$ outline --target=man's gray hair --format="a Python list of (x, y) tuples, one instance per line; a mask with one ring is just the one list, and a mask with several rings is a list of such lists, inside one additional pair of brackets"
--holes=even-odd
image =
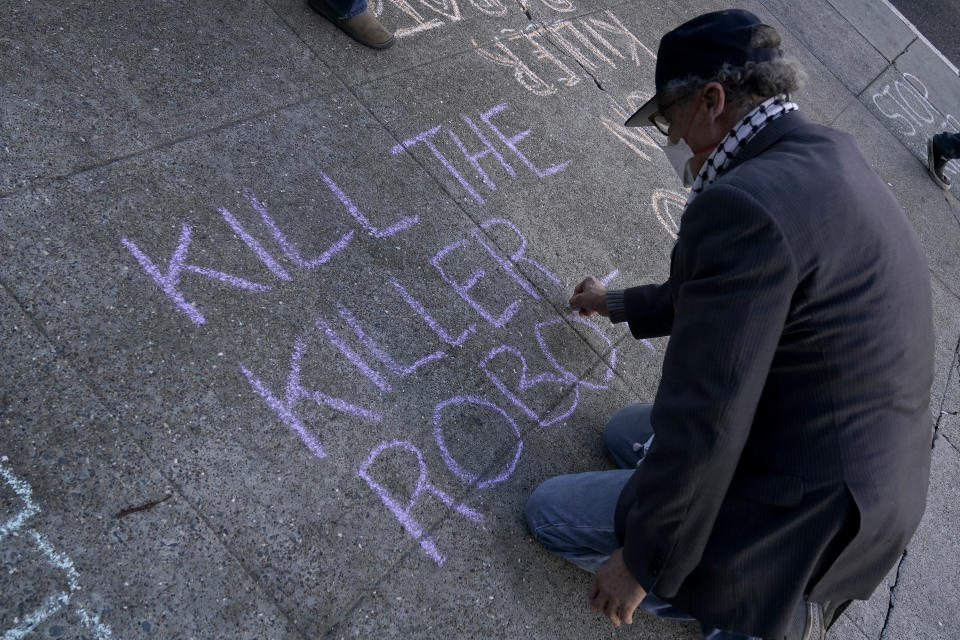
[[(724, 87), (727, 100), (739, 106), (742, 113), (746, 113), (754, 106), (771, 97), (782, 94), (789, 95), (798, 90), (807, 75), (797, 60), (782, 57), (774, 60), (761, 62), (747, 62), (742, 68), (726, 63), (710, 78), (691, 76), (670, 81), (658, 94), (658, 101), (661, 111), (667, 107), (687, 101), (709, 82), (720, 82)], [(774, 28), (761, 24), (754, 32), (753, 47), (773, 48), (780, 46), (781, 38)]]

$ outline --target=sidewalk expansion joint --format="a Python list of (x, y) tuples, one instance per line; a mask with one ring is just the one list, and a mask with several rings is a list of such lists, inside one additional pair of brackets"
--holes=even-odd
[(956, 291), (936, 273), (930, 268), (929, 272), (932, 279), (935, 280), (949, 293), (960, 301), (960, 294)]
[[(589, 69), (585, 66), (581, 60), (574, 58), (572, 59), (583, 72), (585, 76), (591, 79), (599, 90), (606, 93), (606, 91), (602, 85)], [(545, 27), (543, 29), (546, 41), (552, 45), (561, 55), (565, 56), (567, 55), (559, 44), (553, 40), (554, 35), (549, 28)]]
[[(352, 618), (353, 614), (368, 597), (375, 594), (380, 586), (388, 577), (392, 576), (395, 568), (413, 554), (421, 553), (418, 541), (410, 539), (409, 544), (398, 553), (395, 561), (385, 568), (382, 574), (368, 587), (359, 591), (355, 599), (344, 607), (342, 615), (323, 633), (321, 640), (337, 640), (342, 625), (346, 623)], [(441, 524), (445, 521), (448, 514), (444, 514), (433, 526), (425, 527), (425, 534), (434, 533)]]
[(951, 206), (951, 212), (958, 223), (958, 227), (960, 227), (960, 208), (960, 196), (951, 189), (944, 192), (945, 201)]
[(882, 628), (879, 636), (879, 640), (884, 640), (885, 635), (889, 624), (894, 607), (904, 561), (908, 553), (908, 549), (905, 549), (897, 565), (897, 569), (894, 583), (890, 588), (890, 595), (887, 610)]
[(867, 632), (862, 626), (860, 621), (856, 620), (849, 615), (849, 611), (845, 611), (842, 615), (850, 624), (858, 630), (863, 637), (872, 640)]
[[(332, 75), (356, 98), (355, 89), (389, 80), (438, 63), (450, 59), (475, 51), (482, 46), (496, 41), (494, 40), (483, 40), (482, 44), (478, 43), (476, 39), (471, 39), (471, 44), (461, 49), (451, 51), (438, 58), (432, 58), (407, 67), (397, 69), (392, 72), (373, 78), (362, 80), (352, 85), (331, 69)], [(318, 53), (301, 39), (302, 43), (306, 45), (316, 57)]]
[(521, 0), (517, 0), (517, 3), (521, 9), (528, 19), (529, 22), (533, 23), (534, 20), (528, 6)]
[(861, 100), (863, 97), (886, 72), (892, 68), (895, 68), (895, 61), (888, 61), (887, 63), (875, 77), (869, 81), (859, 93), (854, 94), (858, 100)]
[(32, 191), (36, 189), (61, 183), (68, 181), (72, 178), (128, 160), (173, 147), (181, 143), (252, 121), (256, 120), (264, 116), (300, 106), (331, 92), (329, 90), (301, 98), (293, 102), (268, 108), (233, 120), (227, 121), (206, 129), (164, 140), (153, 145), (127, 153), (77, 167), (64, 174), (45, 176), (38, 176), (28, 179), (26, 183), (11, 190), (0, 192), (1, 199)]
[(918, 41), (918, 37), (914, 37), (903, 49), (903, 50), (896, 54), (890, 62), (892, 64), (896, 64), (897, 61), (908, 52), (911, 47)]
[(959, 454), (960, 454), (960, 446), (954, 444), (952, 440), (948, 436), (944, 435), (940, 436)]
[(947, 376), (946, 384), (938, 407), (934, 409), (937, 413), (932, 436), (931, 449), (935, 448), (937, 440), (942, 437), (955, 449), (960, 451), (950, 438), (946, 437), (946, 434), (940, 434), (940, 425), (946, 415), (957, 416), (957, 411), (944, 410), (954, 377), (960, 370), (958, 363), (958, 358), (960, 358), (960, 340), (958, 340), (950, 366), (950, 370)]

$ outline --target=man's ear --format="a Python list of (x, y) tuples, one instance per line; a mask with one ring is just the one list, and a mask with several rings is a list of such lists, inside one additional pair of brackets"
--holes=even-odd
[(727, 104), (725, 93), (723, 85), (718, 82), (711, 82), (706, 85), (703, 97), (703, 106), (714, 120), (721, 117)]

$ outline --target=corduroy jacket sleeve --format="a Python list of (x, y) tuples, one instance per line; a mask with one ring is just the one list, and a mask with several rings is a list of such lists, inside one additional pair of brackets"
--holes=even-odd
[(671, 337), (664, 359), (662, 378), (650, 417), (656, 436), (642, 464), (621, 494), (617, 512), (617, 531), (624, 546), (623, 557), (629, 569), (643, 587), (664, 597), (674, 596), (684, 580), (699, 563), (740, 458), (788, 314), (798, 275), (792, 254), (777, 224), (757, 201), (742, 189), (718, 182), (702, 193), (686, 210), (670, 275), (678, 293)]

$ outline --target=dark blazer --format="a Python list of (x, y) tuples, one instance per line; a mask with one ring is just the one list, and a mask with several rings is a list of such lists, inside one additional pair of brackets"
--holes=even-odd
[(801, 599), (834, 605), (852, 599), (867, 599), (903, 552), (923, 513), (929, 474), (932, 431), (929, 404), (934, 348), (930, 281), (926, 260), (914, 231), (898, 203), (864, 159), (850, 135), (811, 123), (794, 111), (767, 125), (737, 156), (732, 166), (690, 204), (683, 216), (667, 283), (627, 289), (624, 299), (630, 328), (635, 338), (670, 335), (651, 419), (656, 436), (647, 456), (620, 496), (615, 522), (627, 565), (641, 585), (706, 623), (725, 630), (782, 639)]

